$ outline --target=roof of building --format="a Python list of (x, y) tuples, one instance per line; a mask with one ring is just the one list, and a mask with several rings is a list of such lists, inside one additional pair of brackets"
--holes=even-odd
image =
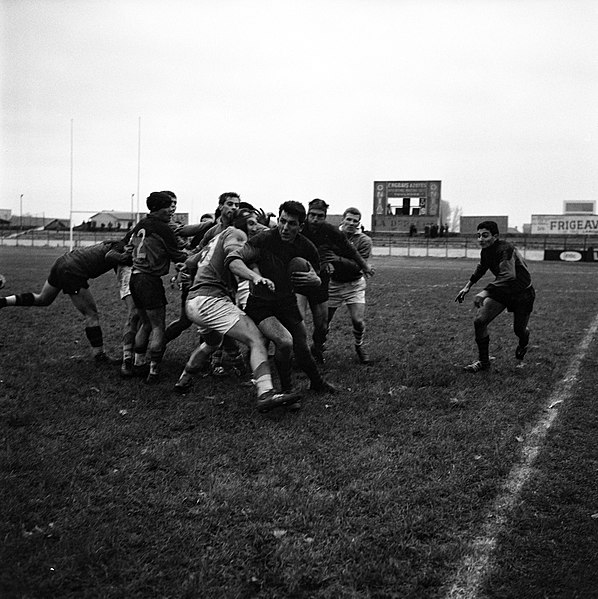
[(108, 211), (101, 211), (88, 218), (92, 220), (102, 215), (106, 215), (118, 220), (126, 221), (127, 222), (135, 219), (136, 213), (134, 212)]

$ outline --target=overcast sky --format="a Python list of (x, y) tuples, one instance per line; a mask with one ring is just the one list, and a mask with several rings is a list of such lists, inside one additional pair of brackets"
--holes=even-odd
[(149, 192), (168, 188), (178, 193), (180, 210), (194, 217), (214, 209), (220, 192), (237, 190), (243, 199), (273, 212), (283, 200), (326, 199), (333, 214), (353, 204), (364, 211), (364, 225), (370, 226), (374, 180), (442, 180), (442, 199), (462, 208), (464, 215), (509, 215), (509, 225), (521, 227), (534, 214), (560, 214), (565, 199), (595, 200), (598, 194), (598, 0), (271, 0), (1, 0), (2, 11), (0, 83), (2, 94), (0, 206), (19, 214), (21, 193), (23, 213), (68, 218), (71, 194), (71, 121), (73, 133), (73, 207), (75, 224), (101, 209), (130, 211), (132, 193), (137, 195), (139, 162), (141, 209)]

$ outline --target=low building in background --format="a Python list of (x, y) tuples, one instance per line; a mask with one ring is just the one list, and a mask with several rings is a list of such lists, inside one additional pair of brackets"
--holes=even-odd
[(460, 216), (460, 235), (475, 235), (477, 232), (477, 227), (479, 223), (488, 220), (496, 222), (499, 230), (501, 234), (505, 234), (509, 232), (508, 223), (508, 216), (502, 215), (485, 215), (481, 216)]

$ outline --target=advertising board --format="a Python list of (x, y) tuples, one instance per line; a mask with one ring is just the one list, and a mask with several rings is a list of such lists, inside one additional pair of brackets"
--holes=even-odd
[(571, 215), (531, 215), (531, 233), (543, 235), (598, 235), (598, 215)]

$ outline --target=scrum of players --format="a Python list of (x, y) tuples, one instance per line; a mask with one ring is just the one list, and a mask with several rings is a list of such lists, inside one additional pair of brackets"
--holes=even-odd
[[(275, 225), (273, 215), (242, 201), (237, 193), (227, 192), (220, 195), (215, 215), (204, 215), (197, 225), (183, 225), (173, 220), (178, 199), (172, 191), (151, 192), (146, 202), (149, 213), (121, 239), (75, 249), (57, 259), (39, 293), (26, 292), (0, 298), (0, 309), (11, 306), (49, 306), (62, 291), (85, 318), (85, 332), (95, 361), (100, 364), (119, 364), (122, 378), (142, 377), (148, 385), (160, 384), (162, 360), (168, 345), (193, 324), (200, 336), (173, 389), (180, 394), (192, 393), (196, 379), (210, 373), (216, 376), (249, 375), (255, 388), (257, 409), (262, 412), (283, 406), (292, 411), (301, 409), (304, 391), (293, 384), (293, 369), (300, 369), (309, 379), (309, 392), (321, 394), (337, 393), (336, 387), (322, 376), (328, 331), (337, 309), (346, 304), (351, 323), (356, 359), (364, 365), (371, 361), (364, 343), (366, 278), (375, 274), (369, 262), (373, 241), (360, 230), (361, 212), (351, 206), (344, 211), (340, 228), (326, 222), (328, 205), (322, 199), (313, 199), (306, 208), (297, 200), (281, 203)], [(522, 256), (512, 244), (500, 239), (496, 222), (484, 221), (477, 226), (481, 251), (479, 264), (454, 301), (461, 303), (472, 286), (489, 270), (496, 278), (475, 296), (474, 330), (479, 359), (464, 367), (465, 372), (474, 373), (490, 370), (488, 325), (505, 309), (513, 314), (513, 330), (518, 340), (514, 357), (522, 361), (528, 350), (530, 335), (528, 324), (535, 298), (530, 273)], [(112, 358), (105, 352), (98, 308), (89, 288), (89, 280), (115, 269), (119, 294), (127, 309), (122, 338), (122, 357)], [(173, 263), (177, 274), (170, 281), (180, 287), (180, 311), (177, 319), (166, 325), (166, 294), (162, 277), (170, 274)], [(310, 342), (304, 319), (308, 306), (312, 312), (313, 334)], [(5, 287), (6, 278), (0, 274), (0, 288)]]
[[(49, 306), (62, 290), (85, 319), (85, 332), (96, 364), (119, 364), (122, 378), (141, 377), (147, 385), (161, 384), (162, 359), (168, 346), (186, 329), (194, 325), (199, 338), (173, 389), (180, 394), (191, 393), (198, 378), (210, 372), (221, 377), (230, 373), (249, 374), (255, 388), (257, 409), (262, 413), (281, 406), (293, 411), (300, 410), (304, 391), (293, 384), (293, 369), (301, 369), (309, 380), (309, 391), (318, 394), (337, 393), (336, 387), (321, 374), (329, 319), (342, 304), (346, 304), (351, 318), (357, 360), (363, 364), (371, 361), (364, 345), (365, 325), (365, 277), (375, 273), (368, 261), (372, 245), (371, 239), (360, 231), (361, 213), (355, 208), (346, 209), (340, 229), (325, 221), (327, 204), (319, 199), (311, 201), (307, 211), (302, 203), (290, 200), (280, 204), (278, 218), (241, 201), (239, 194), (229, 191), (220, 195), (214, 218), (205, 214), (197, 225), (183, 225), (173, 220), (178, 199), (172, 191), (151, 192), (146, 201), (149, 213), (120, 240), (103, 242), (66, 253), (55, 261), (39, 293), (25, 292), (0, 298), (0, 308), (15, 306)], [(122, 335), (122, 357), (114, 358), (106, 353), (98, 308), (89, 286), (89, 281), (115, 269), (119, 294), (127, 312)], [(163, 280), (174, 264), (176, 274), (170, 281), (181, 289), (181, 307), (178, 319), (166, 325), (167, 299)], [(296, 297), (304, 297), (314, 313), (313, 343), (309, 341), (305, 322)]]

